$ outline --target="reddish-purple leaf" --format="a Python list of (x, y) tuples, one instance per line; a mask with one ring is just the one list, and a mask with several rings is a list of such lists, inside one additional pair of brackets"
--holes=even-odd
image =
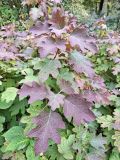
[(0, 36), (5, 37), (12, 37), (15, 33), (15, 25), (13, 24), (9, 24), (5, 26), (2, 26), (0, 32)]
[(76, 51), (74, 51), (71, 55), (69, 63), (71, 65), (73, 65), (74, 70), (78, 73), (83, 73), (88, 77), (93, 78), (95, 75), (95, 73), (92, 67), (92, 65), (88, 59), (83, 55), (80, 53)]
[(51, 30), (51, 33), (53, 33), (58, 37), (60, 37), (67, 32), (66, 29), (68, 28), (63, 27), (65, 28), (60, 29), (55, 26), (51, 26), (49, 29)]
[(48, 34), (49, 32), (49, 24), (48, 26), (47, 22), (43, 23), (38, 21), (37, 23), (36, 21), (36, 25), (30, 28), (30, 33), (35, 36), (39, 36), (43, 34)]
[(39, 116), (38, 116), (33, 119), (33, 124), (34, 122), (37, 126), (36, 128), (31, 130), (28, 135), (30, 137), (34, 137), (36, 138), (35, 151), (36, 155), (39, 155), (37, 154), (42, 153), (46, 151), (48, 147), (48, 143), (49, 139), (51, 139), (56, 142), (55, 143), (59, 144), (61, 140), (60, 136), (57, 129), (64, 129), (65, 127), (65, 125), (61, 117), (58, 113), (54, 112), (41, 112)]
[(16, 58), (15, 54), (18, 50), (17, 49), (13, 44), (10, 44), (2, 42), (0, 44), (0, 60), (15, 60)]
[(74, 94), (75, 92), (73, 88), (71, 86), (70, 82), (66, 81), (62, 79), (62, 81), (61, 79), (58, 83), (60, 88), (64, 93), (69, 94)]
[(50, 54), (55, 55), (57, 54), (55, 53), (59, 50), (58, 49), (62, 51), (65, 51), (66, 49), (66, 44), (65, 40), (63, 40), (59, 39), (55, 40), (52, 38), (45, 37), (41, 37), (41, 38), (36, 39), (37, 47), (39, 47), (40, 58), (41, 56), (43, 58)]
[(54, 7), (53, 10), (52, 14), (52, 18), (50, 22), (52, 24), (56, 26), (58, 26), (56, 27), (60, 29), (64, 28), (65, 24), (65, 13), (63, 9), (63, 8), (58, 7)]
[(87, 122), (89, 122), (95, 120), (95, 116), (91, 110), (91, 108), (93, 104), (94, 103), (88, 102), (80, 95), (78, 94), (72, 94), (74, 95), (70, 95), (66, 97), (64, 105), (64, 114), (66, 118), (72, 118), (73, 116), (73, 120), (74, 124), (79, 125), (82, 123)]
[(94, 39), (87, 35), (87, 32), (85, 28), (78, 28), (80, 29), (76, 29), (70, 36), (69, 40), (72, 47), (77, 47), (83, 52), (87, 52), (89, 51), (93, 53), (97, 53), (98, 50), (96, 45), (94, 41), (95, 41)]
[(93, 87), (96, 91), (96, 89), (100, 89), (106, 91), (106, 87), (104, 81), (100, 76), (96, 75), (91, 81), (92, 89)]
[(18, 92), (20, 99), (24, 99), (22, 98), (29, 96), (30, 97), (28, 102), (31, 104), (32, 103), (38, 100), (42, 100), (46, 98), (48, 94), (46, 87), (44, 85), (40, 85), (34, 82), (32, 84), (32, 86), (31, 86), (24, 84)]
[(0, 60), (15, 60), (16, 59), (15, 55), (11, 52), (8, 52), (4, 50), (0, 50)]
[(61, 93), (55, 94), (53, 92), (49, 91), (49, 93), (48, 97), (49, 101), (48, 105), (52, 107), (50, 108), (54, 111), (57, 109), (55, 108), (59, 108), (61, 104), (62, 106), (64, 103), (64, 95), (60, 94)]
[(111, 94), (106, 90), (105, 92), (104, 92), (100, 90), (99, 91), (85, 90), (83, 93), (83, 97), (86, 99), (88, 100), (86, 101), (98, 103), (106, 105), (108, 105), (110, 102), (109, 98)]

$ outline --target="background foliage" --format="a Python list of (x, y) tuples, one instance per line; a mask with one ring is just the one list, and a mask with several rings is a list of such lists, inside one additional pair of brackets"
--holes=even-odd
[[(1, 21), (0, 40), (0, 130), (0, 158), (7, 160), (68, 160), (120, 160), (120, 96), (120, 53), (120, 36), (118, 32), (109, 30), (112, 28), (118, 28), (118, 20), (119, 15), (118, 10), (119, 2), (111, 1), (109, 7), (100, 11), (100, 5), (101, 1), (69, 1), (63, 1), (64, 8), (78, 16), (79, 22), (84, 22), (84, 25), (78, 22), (74, 16), (64, 10), (59, 0), (49, 1), (25, 0), (21, 3), (14, 1), (2, 2), (0, 11), (2, 15)], [(91, 22), (88, 20), (93, 11), (96, 15)], [(112, 19), (111, 12), (117, 11), (117, 16)], [(106, 18), (100, 18), (103, 13), (106, 14)], [(24, 5), (23, 9), (20, 7)], [(15, 23), (10, 24), (11, 21)], [(98, 16), (99, 19), (95, 20)]]

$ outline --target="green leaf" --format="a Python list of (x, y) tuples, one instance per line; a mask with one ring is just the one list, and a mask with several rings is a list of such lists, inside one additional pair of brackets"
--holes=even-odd
[(62, 154), (59, 153), (58, 150), (57, 146), (54, 144), (53, 145), (49, 145), (48, 149), (45, 155), (45, 157), (46, 155), (48, 159), (49, 157), (49, 160), (65, 160), (65, 159)]
[(120, 154), (118, 152), (114, 152), (114, 150), (110, 156), (109, 160), (120, 160)]
[(6, 89), (7, 90), (3, 92), (1, 97), (2, 101), (6, 101), (7, 103), (11, 101), (14, 101), (17, 95), (17, 93), (18, 89), (13, 87), (10, 87)]
[(35, 125), (33, 125), (32, 119), (34, 119), (32, 118), (38, 115), (39, 115), (40, 112), (42, 108), (43, 102), (41, 101), (37, 101), (32, 104), (30, 106), (27, 110), (27, 112), (31, 115), (29, 116), (23, 116), (21, 120), (21, 124), (22, 123), (26, 124), (26, 126), (24, 130), (25, 134), (26, 133), (35, 127)]
[(25, 107), (27, 107), (28, 106), (27, 101), (27, 99), (22, 99), (24, 100), (19, 101), (19, 98), (16, 98), (13, 104), (9, 110), (11, 112), (11, 116), (17, 115), (20, 111), (22, 115), (25, 113)]
[(115, 145), (120, 153), (120, 131), (115, 131), (115, 133), (112, 137), (113, 140), (114, 138), (114, 147)]
[(23, 83), (32, 83), (33, 81), (39, 83), (39, 81), (38, 76), (32, 74), (34, 74), (34, 73), (32, 69), (28, 68), (27, 68), (23, 70), (22, 69), (22, 74), (25, 75), (25, 78), (23, 79), (19, 82), (20, 84)]
[(62, 68), (60, 71), (60, 73), (58, 77), (58, 79), (65, 79), (63, 80), (68, 81), (72, 83), (73, 83), (75, 77), (73, 73), (71, 72), (70, 72), (68, 68)]
[(6, 148), (6, 151), (11, 151), (20, 150), (24, 148), (28, 145), (29, 141), (27, 138), (21, 137), (15, 137), (14, 140), (9, 141), (11, 142), (7, 142), (9, 143)]
[(100, 123), (102, 128), (108, 128), (108, 130), (111, 130), (113, 127), (113, 120), (114, 120), (112, 116), (108, 115), (104, 115), (106, 116), (102, 116), (97, 118), (97, 122)]
[(60, 73), (57, 78), (57, 82), (58, 86), (60, 82), (58, 81), (63, 80), (64, 80), (68, 82), (70, 82), (70, 83), (72, 87), (75, 91), (77, 94), (79, 92), (77, 84), (76, 85), (74, 78), (75, 80), (75, 75), (71, 72), (70, 72), (68, 68), (62, 68), (60, 71)]
[(24, 131), (22, 127), (18, 126), (15, 126), (11, 128), (4, 134), (2, 135), (4, 136), (6, 141), (7, 141), (7, 146), (5, 151), (11, 151), (20, 150), (24, 148), (28, 145), (29, 141), (29, 139), (24, 136), (23, 131)]
[(2, 81), (0, 81), (0, 85), (2, 85)]
[(13, 158), (12, 156), (11, 160), (26, 160), (25, 156), (22, 152), (21, 150), (20, 152), (16, 152), (15, 155), (13, 153)]
[(27, 160), (40, 160), (40, 157), (38, 155), (37, 157), (35, 156), (34, 147), (34, 143), (35, 142), (31, 141), (29, 146), (27, 147), (26, 154)]
[(58, 68), (61, 68), (61, 64), (59, 60), (55, 59), (56, 60), (50, 60), (46, 59), (45, 61), (41, 63), (39, 67), (40, 71), (39, 74), (39, 78), (40, 82), (45, 82), (49, 77), (49, 75), (52, 75), (52, 77), (57, 78), (57, 77), (59, 73)]
[(56, 92), (59, 92), (59, 88), (57, 84), (56, 83), (56, 79), (54, 79), (51, 77), (49, 77), (46, 82), (46, 84)]
[(105, 146), (103, 145), (107, 144), (106, 138), (102, 136), (102, 134), (97, 135), (99, 136), (95, 136), (91, 139), (90, 144), (95, 148), (99, 150), (100, 149), (105, 149)]
[(5, 109), (9, 108), (12, 104), (13, 102), (12, 101), (8, 103), (5, 102), (7, 101), (0, 101), (0, 109)]
[(75, 140), (75, 135), (70, 135), (68, 139), (67, 139), (64, 137), (62, 137), (61, 142), (62, 143), (58, 145), (58, 151), (62, 154), (64, 158), (68, 160), (69, 159), (73, 159), (74, 157), (74, 153), (72, 147), (73, 144)]
[(0, 117), (0, 132), (3, 131), (3, 124), (5, 121), (5, 117), (1, 116)]
[(13, 153), (9, 152), (5, 153), (2, 158), (4, 160), (8, 159), (13, 160), (26, 160), (25, 156), (22, 151), (20, 151)]

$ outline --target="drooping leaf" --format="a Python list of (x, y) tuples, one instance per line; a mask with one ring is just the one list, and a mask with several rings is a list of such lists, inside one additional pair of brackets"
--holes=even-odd
[(61, 116), (58, 113), (50, 111), (52, 112), (48, 113), (50, 112), (41, 112), (39, 116), (38, 116), (33, 119), (33, 124), (34, 122), (37, 126), (37, 127), (31, 130), (28, 135), (30, 136), (28, 137), (34, 137), (36, 138), (35, 151), (36, 155), (39, 155), (37, 154), (42, 153), (46, 151), (48, 147), (48, 140), (50, 139), (54, 140), (57, 144), (60, 143), (60, 135), (58, 133), (57, 129), (64, 129), (65, 127), (64, 121), (63, 123)]
[(82, 123), (87, 122), (93, 121), (95, 118), (95, 116), (91, 110), (91, 108), (93, 104), (89, 102), (86, 101), (81, 95), (77, 94), (72, 94), (74, 95), (70, 95), (65, 98), (65, 101), (63, 109), (64, 109), (64, 114), (66, 118), (72, 118), (73, 116), (73, 120), (74, 124), (79, 125)]
[(43, 85), (38, 85), (37, 83), (33, 82), (32, 85), (33, 86), (31, 86), (24, 84), (18, 92), (20, 99), (22, 99), (28, 96), (30, 97), (28, 102), (31, 103), (32, 103), (38, 100), (42, 100), (47, 97), (47, 93), (48, 95), (46, 87)]

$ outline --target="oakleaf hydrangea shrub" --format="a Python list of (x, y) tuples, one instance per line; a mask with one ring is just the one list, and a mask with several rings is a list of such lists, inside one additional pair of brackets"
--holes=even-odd
[[(105, 43), (112, 47), (109, 43), (109, 36), (104, 39), (97, 39), (94, 35), (90, 35), (88, 30), (85, 26), (78, 24), (76, 18), (67, 12), (65, 12), (61, 5), (59, 0), (55, 0), (49, 3), (44, 0), (35, 2), (38, 6), (31, 9), (30, 16), (34, 24), (29, 28), (31, 29), (21, 32), (16, 30), (16, 28), (13, 24), (2, 27), (0, 33), (1, 37), (0, 42), (0, 99), (0, 130), (1, 159), (46, 160), (60, 160), (71, 159), (76, 160), (111, 159), (119, 158), (119, 143), (120, 135), (119, 130), (119, 101), (115, 99), (119, 98), (119, 91), (115, 90), (115, 86), (111, 87), (107, 85), (108, 83), (104, 77), (107, 71), (102, 74), (98, 69), (100, 60), (95, 62), (93, 61), (98, 58), (102, 52), (101, 44), (105, 41)], [(113, 69), (111, 65), (107, 70), (113, 70), (113, 75), (120, 70), (116, 69), (116, 65)], [(24, 0), (23, 4), (31, 5), (32, 1)], [(114, 112), (112, 112), (117, 105), (118, 107)], [(114, 83), (118, 83), (116, 78)], [(108, 79), (109, 83), (113, 82)], [(111, 58), (108, 62), (112, 62)]]

